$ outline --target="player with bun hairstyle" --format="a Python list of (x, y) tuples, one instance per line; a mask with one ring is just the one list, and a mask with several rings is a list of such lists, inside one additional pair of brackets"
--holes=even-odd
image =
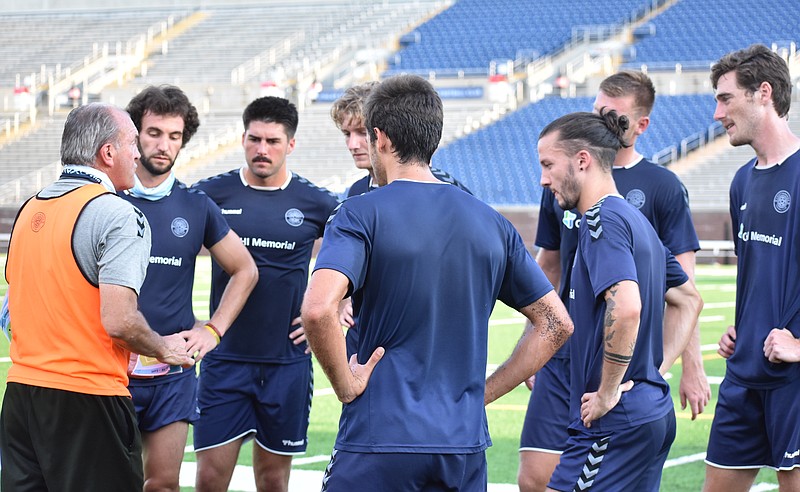
[[(576, 209), (584, 216), (570, 281), (569, 310), (575, 326), (575, 334), (571, 338), (569, 424), (570, 436), (547, 490), (565, 491), (582, 490), (590, 486), (597, 490), (658, 491), (663, 465), (675, 436), (675, 418), (669, 386), (658, 371), (662, 363), (669, 365), (677, 358), (689, 335), (702, 305), (700, 296), (672, 254), (664, 247), (647, 219), (618, 193), (611, 170), (618, 150), (627, 145), (623, 137), (629, 126), (629, 118), (603, 108), (598, 113), (572, 113), (555, 120), (544, 128), (539, 137), (538, 149), (542, 171), (541, 184), (552, 191), (561, 209)], [(667, 288), (684, 321), (676, 330), (677, 343), (664, 347), (662, 339), (665, 292)]]

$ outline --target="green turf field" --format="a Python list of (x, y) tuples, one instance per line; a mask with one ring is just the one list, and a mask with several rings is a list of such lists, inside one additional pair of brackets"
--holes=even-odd
[[(734, 282), (735, 268), (727, 266), (698, 266), (697, 283), (706, 305), (701, 316), (701, 343), (704, 347), (705, 368), (710, 379), (713, 394), (711, 403), (697, 420), (691, 422), (689, 411), (680, 411), (676, 385), (680, 376), (680, 362), (673, 367), (671, 380), (678, 418), (678, 433), (663, 474), (662, 490), (669, 492), (698, 491), (702, 486), (704, 467), (702, 460), (705, 451), (719, 383), (724, 373), (724, 361), (717, 355), (714, 347), (725, 327), (733, 322), (735, 289)], [(487, 412), (494, 446), (488, 450), (489, 482), (496, 484), (512, 484), (516, 482), (518, 458), (518, 440), (529, 393), (525, 387), (521, 386), (488, 407)], [(340, 407), (321, 369), (315, 365), (316, 383), (309, 432), (309, 445), (305, 457), (296, 460), (295, 470), (324, 470), (336, 434)], [(499, 303), (491, 319), (489, 357), (489, 365), (497, 365), (507, 357), (521, 333), (523, 322), (521, 315)], [(199, 318), (207, 317), (207, 303), (210, 274), (210, 264), (206, 256), (199, 262), (194, 295), (195, 312)], [(774, 471), (764, 469), (756, 481), (759, 491), (778, 490)], [(4, 383), (8, 365), (8, 343), (3, 340), (0, 344), (0, 381)], [(240, 456), (239, 465), (251, 465), (249, 444)], [(188, 450), (184, 461), (194, 461), (194, 454)], [(0, 295), (5, 292), (4, 280), (0, 278)]]

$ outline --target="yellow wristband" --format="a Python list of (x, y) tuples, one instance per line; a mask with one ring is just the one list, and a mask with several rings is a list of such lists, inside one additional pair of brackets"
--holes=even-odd
[(212, 327), (207, 324), (203, 326), (215, 337), (218, 346), (221, 341), (221, 339), (217, 332)]

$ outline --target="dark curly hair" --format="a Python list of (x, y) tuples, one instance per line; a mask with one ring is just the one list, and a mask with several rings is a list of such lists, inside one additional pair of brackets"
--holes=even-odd
[(184, 128), (182, 138), (182, 148), (188, 143), (197, 130), (200, 123), (198, 113), (195, 107), (181, 89), (175, 86), (167, 85), (160, 86), (149, 86), (136, 95), (129, 103), (126, 109), (139, 132), (141, 129), (142, 116), (147, 112), (157, 115), (171, 115), (180, 116), (184, 122)]
[(768, 82), (772, 87), (772, 99), (774, 107), (779, 117), (787, 117), (791, 104), (792, 83), (789, 68), (785, 60), (765, 46), (760, 44), (753, 44), (747, 48), (728, 53), (712, 66), (710, 76), (713, 87), (716, 91), (719, 79), (724, 75), (732, 70), (735, 74), (737, 86), (744, 89), (748, 94), (754, 94), (763, 82)]

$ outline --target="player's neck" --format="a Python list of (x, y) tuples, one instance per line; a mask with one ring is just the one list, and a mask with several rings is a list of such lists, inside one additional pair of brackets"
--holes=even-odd
[(398, 163), (387, 170), (387, 181), (390, 183), (395, 180), (402, 179), (417, 181), (426, 181), (435, 182), (439, 180), (432, 174), (430, 166), (423, 163), (412, 163), (400, 164)]
[(604, 197), (608, 195), (619, 194), (616, 185), (610, 172), (605, 172), (601, 173), (597, 172), (593, 177), (587, 177), (584, 183), (578, 203), (577, 208), (582, 215)]
[(800, 149), (800, 138), (792, 133), (787, 121), (783, 118), (778, 121), (771, 121), (767, 123), (760, 129), (758, 137), (750, 144), (756, 153), (757, 159), (757, 166), (762, 167), (769, 166), (781, 163)]
[(617, 153), (613, 166), (616, 168), (620, 168), (629, 166), (638, 162), (643, 156), (637, 152), (634, 146), (626, 148), (621, 148)]
[(140, 165), (136, 170), (136, 175), (143, 186), (147, 188), (154, 188), (160, 185), (170, 176), (170, 172), (158, 175), (154, 175), (142, 167)]

